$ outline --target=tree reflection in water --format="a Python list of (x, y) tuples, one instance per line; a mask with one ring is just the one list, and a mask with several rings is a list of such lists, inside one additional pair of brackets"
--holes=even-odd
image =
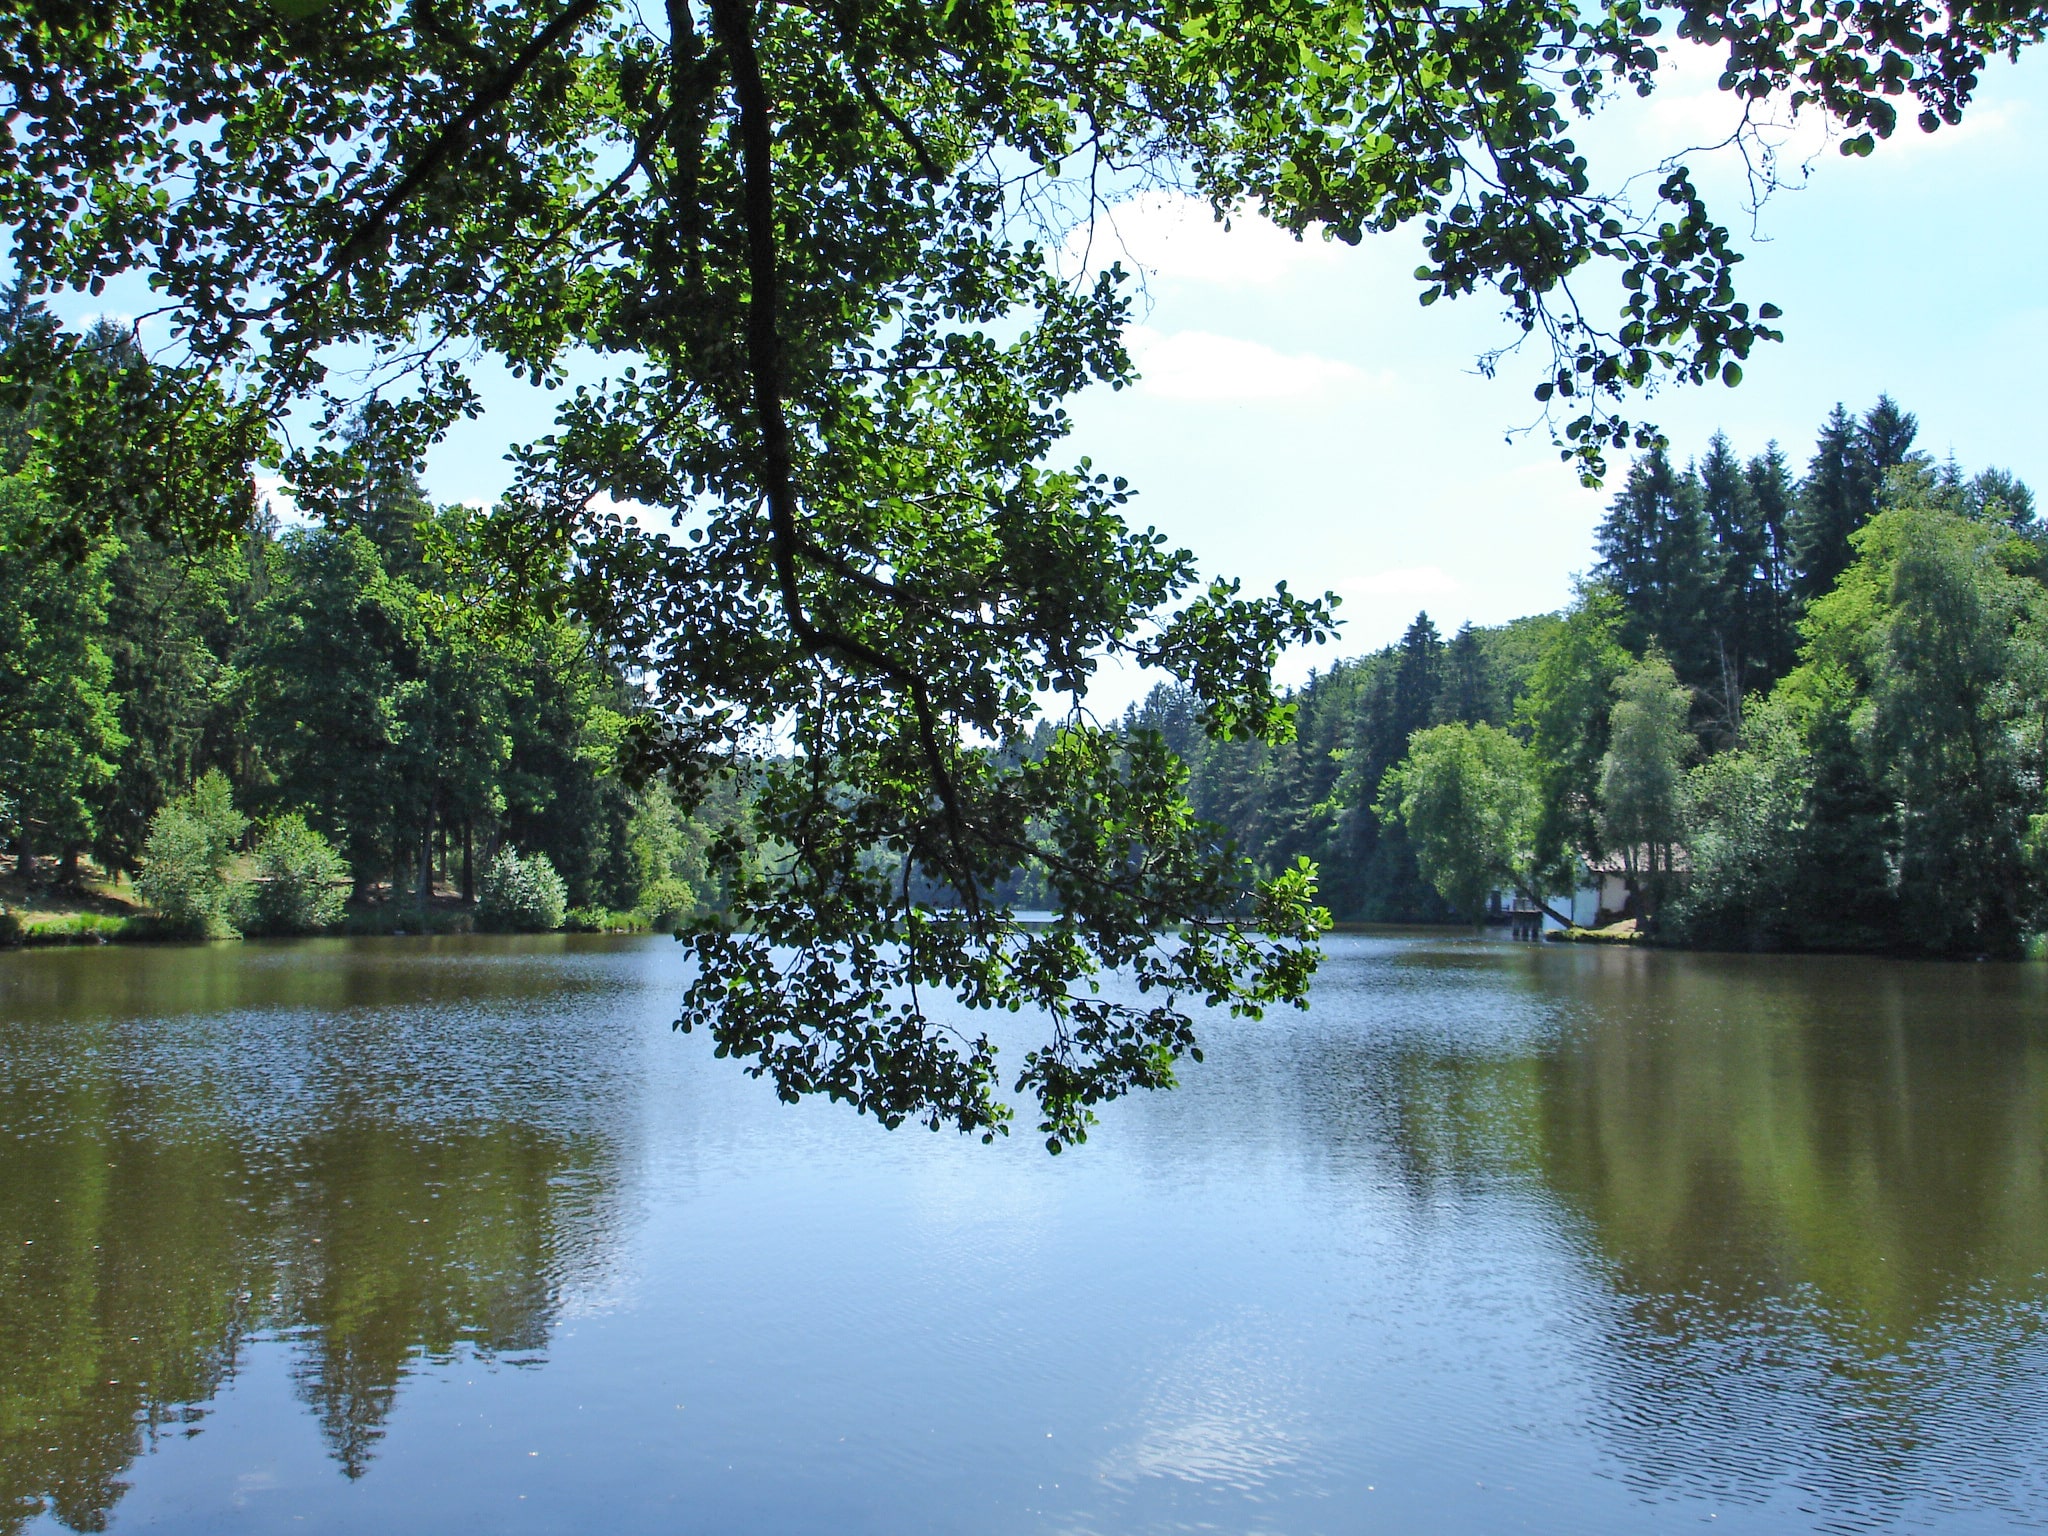
[[(118, 960), (111, 980), (75, 970), (39, 1007), (17, 989), (0, 1025), (0, 1435), (0, 1531), (14, 1531), (45, 1506), (75, 1531), (104, 1530), (130, 1463), (164, 1434), (192, 1434), (252, 1337), (289, 1338), (297, 1387), (347, 1477), (364, 1473), (405, 1378), (422, 1360), (531, 1354), (546, 1347), (561, 1290), (598, 1256), (613, 1153), (580, 1110), (575, 1073), (555, 1084), (522, 1069), (518, 968), (452, 965), (449, 989), (500, 993), (499, 1026), (465, 1036), (466, 1060), (413, 1033), (355, 961), (285, 973), (235, 957), (209, 965), (185, 951), (183, 972)], [(122, 1016), (150, 973), (186, 977), (169, 1016)], [(289, 1001), (324, 1007), (237, 1038), (249, 1004)], [(416, 1001), (417, 976), (393, 984)], [(63, 965), (86, 957), (29, 956)]]
[[(1603, 1377), (1604, 1423), (1632, 1483), (1652, 1497), (1679, 1489), (1761, 1499), (1775, 1486), (1803, 1489), (1845, 1529), (1885, 1523), (1912, 1502), (1944, 1499), (1955, 1462), (1968, 1455), (1972, 1502), (2038, 1508), (2041, 1485), (2037, 1350), (2048, 1336), (2048, 992), (2041, 966), (1886, 965), (1854, 960), (1547, 952), (1510, 971), (1501, 1004), (1540, 998), (1546, 1026), (1490, 1042), (1417, 1030), (1377, 1037), (1359, 1071), (1389, 1096), (1375, 1126), (1415, 1198), (1512, 1180), (1557, 1202), (1618, 1303), (1593, 1368)], [(1428, 972), (1469, 967), (1472, 956), (1419, 950), (1410, 963)]]
[[(104, 1527), (139, 1453), (186, 1432), (267, 1339), (348, 1478), (372, 1466), (407, 1377), (438, 1359), (558, 1357), (524, 1401), (560, 1441), (529, 1488), (569, 1518), (609, 1478), (608, 1529), (671, 1530), (678, 1498), (733, 1527), (827, 1528), (851, 1508), (887, 1527), (1035, 1528), (999, 1490), (1039, 1476), (1016, 1442), (1084, 1481), (1069, 1527), (1317, 1525), (1338, 1499), (1405, 1483), (1435, 1530), (1500, 1529), (1478, 1479), (1511, 1470), (1551, 1529), (1637, 1530), (1651, 1506), (1695, 1517), (1748, 1502), (1756, 1529), (2037, 1522), (2048, 1505), (2048, 1395), (2048, 968), (1638, 954), (1432, 939), (1335, 941), (1309, 1015), (1211, 1025), (1209, 1063), (1178, 1092), (1132, 1106), (1076, 1159), (887, 1135), (846, 1115), (792, 1113), (709, 1059), (681, 1062), (656, 951), (443, 944), (240, 946), (219, 951), (9, 957), (0, 968), (0, 1534), (45, 1508), (77, 1530)], [(497, 1398), (468, 1397), (460, 1433), (422, 1408), (374, 1477), (307, 1507), (416, 1511), (421, 1525), (505, 1491), (509, 1441), (470, 1429)], [(567, 1359), (557, 1320), (616, 1264), (650, 1283)], [(648, 1149), (656, 1142), (719, 1170), (682, 1206)], [(823, 1265), (846, 1302), (829, 1317), (786, 1305), (789, 1280)], [(259, 1430), (223, 1427), (215, 1472), (268, 1452)], [(192, 1514), (139, 1476), (133, 1516)], [(587, 1415), (563, 1379), (609, 1390)], [(634, 1437), (673, 1402), (673, 1433)]]

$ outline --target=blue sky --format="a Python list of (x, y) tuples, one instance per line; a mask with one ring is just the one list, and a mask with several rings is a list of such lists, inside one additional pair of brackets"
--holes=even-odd
[[(1151, 304), (1138, 345), (1147, 380), (1136, 391), (1081, 402), (1079, 446), (1142, 488), (1136, 514), (1247, 584), (1335, 590), (1345, 598), (1345, 655), (1390, 642), (1421, 607), (1447, 632), (1463, 619), (1490, 624), (1565, 603), (1573, 571), (1584, 570), (1607, 493), (1584, 491), (1541, 431), (1507, 442), (1507, 430), (1532, 419), (1536, 360), (1483, 380), (1473, 359), (1513, 335), (1485, 296), (1423, 310), (1416, 301), (1417, 242), (1402, 232), (1354, 248), (1292, 242), (1269, 226), (1222, 233), (1198, 210), (1157, 201), (1124, 220), (1132, 253), (1151, 262)], [(1920, 446), (1975, 468), (1997, 463), (2048, 492), (2042, 358), (2048, 355), (2048, 177), (2038, 152), (2048, 125), (2048, 58), (1995, 67), (1963, 126), (1926, 137), (1909, 127), (1868, 160), (1845, 160), (1806, 127), (1785, 145), (1791, 159), (1820, 150), (1803, 188), (1781, 190), (1741, 223), (1745, 296), (1781, 305), (1786, 342), (1759, 350), (1739, 388), (1667, 389), (1643, 407), (1687, 457), (1719, 427), (1746, 453), (1776, 437), (1802, 468), (1821, 419), (1838, 399), (1860, 411), (1886, 390), (1920, 418)], [(1710, 136), (1729, 107), (1699, 69), (1680, 71), (1679, 88), (1617, 111), (1587, 140), (1596, 167), (1637, 163)], [(1744, 213), (1736, 165), (1705, 163), (1698, 176), (1725, 219)], [(1330, 654), (1308, 653), (1283, 669), (1295, 677)]]
[[(1349, 248), (1315, 239), (1299, 243), (1253, 218), (1225, 233), (1201, 208), (1156, 195), (1118, 211), (1115, 249), (1147, 271), (1141, 328), (1133, 339), (1146, 379), (1135, 390), (1082, 396), (1073, 448), (1140, 488), (1133, 515), (1197, 552), (1205, 571), (1341, 594), (1347, 623), (1338, 654), (1361, 652), (1393, 640), (1420, 607), (1447, 632), (1465, 619), (1488, 624), (1563, 604), (1606, 497), (1582, 489), (1541, 431), (1506, 440), (1533, 417), (1534, 359), (1486, 381), (1474, 369), (1476, 355), (1511, 338), (1496, 301), (1484, 296), (1424, 310), (1416, 301), (1417, 242), (1404, 231)], [(2048, 126), (2048, 57), (1992, 66), (1963, 126), (1926, 137), (1909, 125), (1867, 161), (1841, 158), (1809, 120), (1783, 136), (1782, 163), (1812, 162), (1803, 186), (1778, 191), (1750, 223), (1737, 164), (1725, 155), (1695, 161), (1697, 179), (1741, 237), (1746, 297), (1780, 304), (1787, 341), (1756, 354), (1740, 387), (1668, 390), (1647, 407), (1683, 457), (1720, 427), (1747, 453), (1776, 436), (1801, 466), (1820, 420), (1838, 399), (1860, 411), (1886, 390), (1920, 417), (1922, 446), (1975, 468), (1997, 463), (2048, 491), (2040, 360), (2048, 351), (2048, 291), (2042, 258), (2048, 182), (2038, 150)], [(1658, 94), (1609, 110), (1581, 137), (1597, 172), (1616, 179), (1725, 132), (1733, 109), (1698, 62), (1683, 58)], [(502, 448), (510, 435), (544, 429), (547, 401), (505, 387), (484, 420), (463, 428), (430, 463), (430, 489), (442, 500), (491, 498), (503, 482)], [(1098, 706), (1113, 708), (1142, 681), (1107, 677)], [(1309, 651), (1282, 666), (1291, 681), (1334, 653)]]

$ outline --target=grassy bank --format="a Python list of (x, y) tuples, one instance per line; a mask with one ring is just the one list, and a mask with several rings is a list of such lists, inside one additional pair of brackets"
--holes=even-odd
[(11, 874), (0, 876), (0, 946), (86, 944), (154, 939), (166, 937), (127, 882), (86, 878), (68, 892), (33, 888)]
[[(166, 923), (146, 908), (127, 880), (88, 877), (66, 890), (30, 886), (10, 874), (0, 873), (0, 948), (147, 942), (200, 942), (199, 936)], [(331, 932), (354, 936), (458, 935), (479, 932), (474, 905), (451, 893), (437, 894), (424, 910), (411, 900), (374, 899), (351, 904), (341, 924)], [(579, 933), (633, 934), (654, 932), (663, 926), (654, 913), (585, 907), (569, 909), (560, 931)]]
[(1600, 928), (1573, 927), (1546, 932), (1543, 937), (1549, 942), (1619, 945), (1640, 945), (1649, 943), (1648, 936), (1639, 931), (1636, 920), (1631, 918)]

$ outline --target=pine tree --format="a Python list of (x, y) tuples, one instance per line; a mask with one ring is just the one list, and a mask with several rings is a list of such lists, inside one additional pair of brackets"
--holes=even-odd
[(1827, 592), (1854, 557), (1849, 538), (1879, 510), (1887, 474), (1919, 458), (1911, 450), (1917, 434), (1917, 418), (1901, 409), (1888, 395), (1882, 395), (1860, 421), (1853, 421), (1839, 402), (1822, 428), (1800, 495), (1800, 509), (1795, 535), (1796, 591), (1806, 604)]
[(1768, 593), (1769, 538), (1756, 509), (1747, 475), (1724, 433), (1715, 433), (1697, 471), (1702, 508), (1712, 542), (1707, 562), (1709, 575), (1704, 618), (1713, 671), (1698, 684), (1707, 719), (1704, 723), (1722, 746), (1732, 745), (1740, 733), (1742, 700), (1753, 684), (1757, 653), (1768, 648), (1771, 604)]
[(1917, 434), (1917, 417), (1901, 409), (1888, 395), (1880, 395), (1878, 401), (1865, 415), (1857, 429), (1856, 438), (1857, 456), (1861, 480), (1870, 513), (1881, 503), (1884, 478), (1889, 471), (1906, 464), (1914, 458), (1912, 447)]
[(1809, 603), (1829, 590), (1853, 557), (1848, 539), (1875, 508), (1865, 497), (1855, 424), (1839, 401), (1820, 431), (1805, 479), (1799, 487), (1798, 508), (1793, 528), (1794, 588), (1801, 602)]
[(195, 558), (172, 549), (138, 529), (130, 531), (112, 565), (104, 642), (112, 663), (112, 686), (128, 745), (98, 797), (94, 855), (105, 869), (134, 873), (153, 814), (209, 767), (232, 771), (231, 665), (238, 638), (233, 605), (247, 597), (249, 572), (238, 545)]
[(375, 416), (361, 411), (343, 428), (342, 453), (348, 472), (337, 477), (342, 486), (321, 509), (330, 528), (360, 530), (380, 549), (386, 568), (395, 575), (415, 576), (420, 562), (419, 528), (433, 514), (433, 507), (417, 477), (417, 466), (396, 449), (393, 436), (380, 430)]
[(270, 564), (274, 585), (258, 616), (258, 636), (244, 664), (255, 736), (275, 780), (270, 794), (277, 810), (302, 810), (310, 823), (342, 848), (358, 883), (358, 893), (405, 857), (410, 843), (398, 823), (404, 787), (395, 782), (394, 753), (401, 739), (407, 682), (418, 676), (422, 628), (408, 588), (385, 574), (375, 545), (360, 531), (286, 533)]
[(105, 537), (89, 540), (82, 556), (74, 556), (52, 532), (58, 512), (29, 475), (0, 476), (0, 819), (13, 824), (18, 875), (32, 877), (37, 853), (53, 848), (63, 856), (65, 878), (74, 874), (77, 855), (94, 834), (94, 807), (126, 744), (119, 727), (117, 702), (110, 689), (113, 669), (101, 640), (109, 594), (107, 571), (119, 542)]
[(1500, 690), (1480, 632), (1468, 621), (1462, 624), (1443, 652), (1442, 687), (1437, 699), (1433, 723), (1499, 724), (1501, 714)]
[(2033, 494), (2028, 486), (2008, 471), (1991, 467), (1971, 478), (1964, 488), (1964, 507), (1966, 515), (1983, 520), (2003, 523), (2030, 537), (2040, 537), (2040, 527)]
[(1793, 595), (1794, 567), (1792, 539), (1797, 493), (1787, 459), (1774, 439), (1761, 454), (1751, 459), (1744, 469), (1753, 513), (1764, 540), (1763, 589), (1768, 601), (1767, 643), (1757, 656), (1756, 687), (1768, 687), (1790, 670), (1796, 653)]
[(1623, 640), (1637, 654), (1654, 644), (1663, 650), (1687, 686), (1704, 686), (1718, 674), (1717, 657), (1708, 631), (1707, 610), (1712, 574), (1708, 532), (1696, 475), (1676, 470), (1661, 446), (1636, 461), (1596, 534), (1597, 575), (1620, 596), (1626, 613)]
[(1427, 920), (1444, 914), (1442, 900), (1422, 877), (1404, 829), (1381, 824), (1374, 810), (1386, 773), (1406, 756), (1410, 736), (1432, 723), (1443, 681), (1444, 644), (1431, 618), (1424, 612), (1418, 614), (1393, 652), (1363, 722), (1357, 749), (1360, 757), (1356, 805), (1360, 831), (1358, 881), (1359, 915), (1374, 921)]

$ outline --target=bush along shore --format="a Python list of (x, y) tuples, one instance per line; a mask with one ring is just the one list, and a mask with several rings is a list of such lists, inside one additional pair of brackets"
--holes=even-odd
[(671, 931), (691, 915), (697, 903), (688, 883), (673, 879), (650, 882), (644, 903), (630, 910), (569, 906), (567, 884), (543, 852), (523, 853), (507, 842), (485, 860), (473, 903), (453, 892), (371, 891), (365, 898), (339, 851), (299, 813), (284, 814), (259, 831), (236, 806), (226, 777), (212, 770), (153, 816), (134, 880), (79, 871), (59, 887), (39, 889), (18, 870), (0, 882), (0, 947), (213, 940), (320, 935)]

